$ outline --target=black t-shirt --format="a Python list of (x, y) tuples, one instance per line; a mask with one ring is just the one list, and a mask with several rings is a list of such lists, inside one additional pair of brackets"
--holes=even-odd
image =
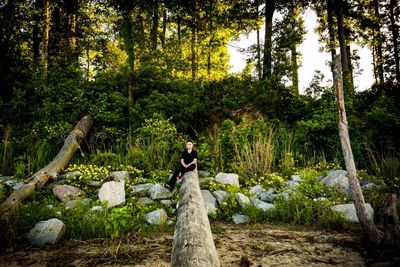
[(183, 159), (185, 163), (186, 164), (190, 164), (188, 163), (194, 162), (192, 161), (196, 158), (197, 160), (197, 151), (193, 150), (189, 154), (187, 150), (184, 150), (182, 154), (181, 159)]

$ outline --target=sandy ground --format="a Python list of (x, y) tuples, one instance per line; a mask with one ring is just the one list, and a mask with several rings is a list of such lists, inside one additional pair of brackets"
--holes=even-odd
[[(265, 225), (255, 225), (237, 226), (218, 224), (213, 224), (214, 239), (222, 266), (365, 266), (365, 253), (362, 248), (360, 237), (360, 233), (342, 232), (342, 233), (317, 230), (297, 230), (291, 229), (287, 226)], [(73, 240), (63, 241), (52, 247), (43, 248), (21, 247), (10, 249), (0, 255), (0, 266), (129, 266), (169, 266), (172, 247), (172, 234), (159, 234), (155, 236), (139, 239), (132, 237), (128, 238), (122, 241), (110, 241), (103, 239), (98, 239), (83, 241)]]

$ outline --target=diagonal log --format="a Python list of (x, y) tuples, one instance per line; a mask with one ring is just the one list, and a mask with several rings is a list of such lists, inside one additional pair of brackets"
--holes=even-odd
[(89, 115), (85, 115), (78, 123), (75, 127), (69, 134), (65, 141), (63, 146), (59, 152), (49, 164), (34, 174), (27, 180), (23, 186), (14, 192), (1, 204), (0, 208), (1, 220), (8, 222), (16, 208), (21, 204), (23, 200), (30, 196), (36, 189), (44, 186), (49, 179), (56, 179), (59, 173), (63, 171), (76, 151), (80, 148), (80, 143), (87, 135), (93, 124), (93, 118)]
[(185, 173), (180, 190), (180, 199), (176, 224), (174, 233), (172, 254), (171, 261), (171, 266), (197, 267), (220, 266), (220, 263), (213, 239), (207, 214), (205, 209), (202, 195), (199, 186), (197, 168), (196, 170)]

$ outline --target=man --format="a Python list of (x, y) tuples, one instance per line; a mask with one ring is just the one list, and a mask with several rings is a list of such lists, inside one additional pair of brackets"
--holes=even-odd
[(186, 172), (194, 170), (196, 168), (197, 160), (197, 151), (193, 150), (193, 142), (189, 139), (186, 143), (186, 148), (183, 152), (180, 161), (181, 166), (177, 169), (169, 180), (164, 186), (171, 191), (172, 191), (175, 185), (177, 179), (180, 179), (184, 174)]

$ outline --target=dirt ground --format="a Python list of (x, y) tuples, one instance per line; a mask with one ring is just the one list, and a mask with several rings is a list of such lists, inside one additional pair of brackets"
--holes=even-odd
[[(368, 266), (396, 266), (394, 265), (379, 265), (369, 264), (362, 246), (361, 234), (352, 232), (330, 232), (318, 230), (291, 229), (287, 226), (265, 225), (255, 225), (237, 226), (218, 224), (213, 224), (214, 239), (222, 266)], [(139, 239), (131, 237), (121, 241), (111, 241), (104, 239), (97, 239), (82, 241), (75, 240), (63, 241), (52, 247), (41, 248), (25, 247), (11, 248), (0, 255), (0, 265), (9, 267), (18, 266), (111, 266), (169, 266), (172, 247), (172, 234), (165, 234)]]

